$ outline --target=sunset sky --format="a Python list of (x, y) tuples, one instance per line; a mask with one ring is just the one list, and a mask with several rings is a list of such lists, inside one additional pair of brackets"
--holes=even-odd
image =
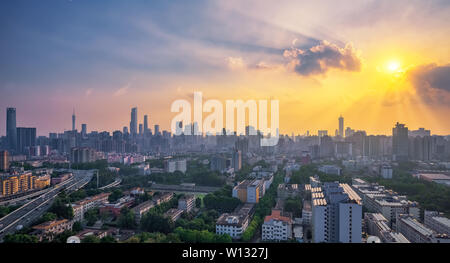
[(206, 99), (278, 99), (280, 108), (280, 133), (304, 134), (308, 130), (315, 135), (319, 129), (327, 129), (333, 136), (341, 113), (345, 119), (345, 126), (365, 130), (370, 134), (390, 134), (395, 122), (405, 123), (411, 130), (422, 126), (431, 130), (432, 134), (450, 135), (450, 1), (400, 1), (316, 1), (250, 1), (234, 0), (218, 1), (198, 0), (160, 1), (134, 0), (128, 1), (52, 0), (40, 1), (13, 0), (0, 2), (0, 135), (6, 135), (6, 107), (17, 107), (17, 127), (36, 127), (39, 135), (70, 130), (73, 107), (76, 112), (78, 130), (84, 122), (89, 130), (121, 130), (123, 126), (129, 126), (131, 107), (138, 107), (139, 124), (143, 122), (143, 115), (148, 113), (150, 125), (159, 124), (164, 129), (169, 129), (171, 120), (176, 114), (170, 112), (171, 103), (178, 99), (192, 100), (193, 91), (201, 91)]

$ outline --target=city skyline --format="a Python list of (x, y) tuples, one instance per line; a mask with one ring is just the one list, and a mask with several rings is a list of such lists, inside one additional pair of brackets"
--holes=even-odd
[(88, 124), (91, 130), (115, 130), (129, 123), (129, 109), (136, 106), (143, 112), (151, 114), (151, 123), (161, 125), (161, 129), (168, 130), (173, 113), (169, 112), (171, 103), (178, 99), (192, 99), (193, 91), (202, 91), (207, 98), (226, 99), (263, 99), (272, 98), (280, 100), (280, 133), (286, 134), (327, 129), (332, 135), (336, 128), (336, 116), (342, 113), (350, 127), (373, 134), (388, 134), (393, 124), (398, 121), (412, 128), (426, 127), (436, 134), (450, 134), (449, 55), (447, 48), (450, 43), (448, 13), (450, 9), (448, 1), (370, 1), (335, 3), (321, 1), (314, 3), (271, 2), (203, 1), (177, 1), (154, 3), (143, 2), (125, 3), (113, 1), (95, 3), (79, 1), (48, 1), (44, 3), (31, 3), (25, 0), (2, 4), (2, 21), (5, 37), (0, 48), (1, 63), (0, 84), (2, 95), (0, 102), (0, 123), (5, 123), (5, 107), (16, 107), (20, 113), (17, 121), (23, 126), (37, 127), (40, 135), (55, 131), (71, 130), (70, 116), (74, 106), (77, 111), (77, 122)]
[[(51, 130), (47, 133), (39, 132), (39, 126), (35, 127), (36, 131), (36, 136), (47, 136), (51, 133), (63, 133), (67, 131), (74, 131), (83, 132), (83, 127), (89, 129), (87, 133), (92, 131), (101, 132), (108, 132), (121, 131), (123, 132), (126, 127), (128, 133), (133, 134), (133, 130), (132, 127), (134, 127), (134, 134), (143, 134), (149, 131), (156, 132), (151, 130), (148, 120), (148, 114), (142, 114), (142, 118), (139, 118), (138, 112), (138, 107), (134, 107), (130, 109), (131, 113), (130, 122), (126, 125), (116, 127), (111, 130), (98, 130), (90, 128), (88, 123), (80, 122), (77, 127), (75, 123), (76, 116), (74, 108), (71, 117), (71, 121), (72, 129), (65, 129), (61, 131)], [(347, 137), (345, 133), (348, 128), (353, 132), (358, 131), (363, 131), (367, 133), (367, 135), (383, 135), (392, 136), (392, 128), (386, 133), (371, 133), (363, 129), (358, 129), (346, 124), (348, 123), (342, 114), (336, 119), (337, 126), (334, 129), (339, 137)], [(303, 132), (280, 133), (281, 135), (310, 136), (321, 136), (320, 133), (327, 132), (327, 135), (332, 136), (333, 127), (329, 129), (306, 130)], [(412, 128), (407, 125), (409, 124), (398, 121), (391, 126), (402, 124), (410, 131), (419, 131), (424, 129), (427, 130), (427, 127), (422, 127)], [(14, 126), (18, 127), (32, 127), (29, 125), (24, 125), (18, 122), (16, 113), (17, 109), (13, 107), (6, 108), (9, 109), (14, 110), (14, 116), (15, 122)], [(431, 135), (449, 136), (450, 134), (437, 134), (429, 130)], [(0, 133), (0, 136), (7, 136), (7, 125), (5, 125), (5, 133), (4, 135)], [(160, 130), (160, 124), (154, 123), (154, 128), (158, 127)], [(161, 130), (171, 132), (170, 127)], [(5, 124), (7, 124), (6, 117), (5, 119)], [(141, 125), (140, 129), (136, 128)], [(192, 125), (196, 122), (192, 121)], [(142, 122), (138, 121), (142, 119)], [(207, 135), (204, 132), (203, 135)]]

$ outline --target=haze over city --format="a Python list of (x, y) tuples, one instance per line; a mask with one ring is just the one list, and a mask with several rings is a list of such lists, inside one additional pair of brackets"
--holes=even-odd
[(450, 74), (448, 45), (450, 47), (449, 1), (353, 1), (297, 3), (290, 1), (265, 2), (257, 1), (135, 1), (131, 3), (120, 1), (97, 2), (75, 1), (19, 1), (2, 3), (0, 21), (3, 38), (0, 43), (0, 111), (1, 135), (5, 135), (6, 107), (16, 107), (18, 125), (37, 128), (38, 135), (71, 130), (71, 114), (75, 107), (78, 123), (87, 123), (89, 130), (108, 131), (120, 130), (129, 123), (130, 109), (137, 106), (140, 123), (144, 114), (149, 115), (149, 125), (159, 124), (162, 129), (170, 130), (170, 121), (175, 114), (170, 112), (170, 104), (177, 99), (192, 99), (194, 91), (201, 91), (206, 99), (280, 99), (280, 134), (304, 134), (308, 129), (313, 135), (319, 130), (328, 130), (332, 134), (336, 128), (336, 119), (341, 113), (345, 118), (345, 125), (372, 134), (389, 134), (396, 121), (404, 123), (412, 130), (423, 126), (434, 134), (446, 135), (450, 133), (448, 118), (450, 111)]

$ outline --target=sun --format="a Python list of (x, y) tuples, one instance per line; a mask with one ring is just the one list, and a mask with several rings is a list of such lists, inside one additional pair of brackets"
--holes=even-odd
[(383, 69), (381, 71), (386, 73), (395, 77), (399, 77), (402, 76), (405, 71), (401, 62), (399, 61), (401, 60), (394, 59), (392, 60), (390, 60), (384, 63)]
[(398, 61), (392, 60), (394, 61), (389, 61), (387, 64), (387, 70), (393, 73), (397, 72), (401, 69), (401, 65), (399, 61)]

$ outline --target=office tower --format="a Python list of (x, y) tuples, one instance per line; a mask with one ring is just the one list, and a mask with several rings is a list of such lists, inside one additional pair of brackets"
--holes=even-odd
[(347, 127), (345, 131), (345, 137), (351, 137), (355, 132), (355, 130), (350, 128), (351, 127)]
[(124, 126), (123, 128), (123, 132), (124, 136), (126, 134), (128, 134), (128, 127)]
[(232, 167), (233, 167), (235, 172), (239, 171), (241, 169), (242, 165), (242, 160), (241, 151), (237, 150), (234, 150), (232, 157)]
[(342, 114), (339, 118), (339, 135), (342, 139), (344, 136), (344, 117), (343, 119)]
[(135, 108), (132, 108), (131, 113), (130, 130), (130, 134), (133, 136), (137, 134), (137, 107), (133, 107)]
[(409, 136), (412, 137), (423, 137), (430, 136), (431, 134), (430, 130), (426, 130), (425, 128), (420, 128), (417, 130), (413, 130), (409, 131)]
[(143, 124), (139, 124), (139, 135), (142, 135), (143, 133)]
[(73, 108), (72, 123), (72, 131), (75, 131), (76, 129), (75, 119), (76, 120), (75, 114), (75, 110)]
[(319, 151), (319, 156), (323, 158), (324, 157), (333, 157), (335, 148), (335, 145), (331, 137), (326, 135), (320, 138)]
[(318, 136), (320, 137), (327, 136), (328, 135), (328, 131), (326, 130), (318, 130)]
[(87, 134), (87, 124), (82, 124), (82, 136), (86, 136)]
[(87, 163), (94, 162), (97, 160), (96, 155), (96, 151), (93, 149), (86, 147), (82, 147), (78, 148), (72, 148), (71, 151), (71, 162), (74, 163)]
[(16, 151), (17, 147), (17, 140), (16, 121), (16, 109), (14, 108), (7, 108), (7, 124), (6, 122), (7, 130), (6, 130), (8, 147), (11, 151)]
[(143, 127), (144, 131), (144, 134), (147, 134), (149, 132), (148, 127), (148, 115), (144, 115), (144, 129)]
[(393, 160), (398, 161), (404, 161), (408, 159), (409, 150), (408, 129), (404, 124), (401, 124), (397, 122), (395, 127), (393, 129), (392, 142), (392, 146)]
[(362, 235), (362, 208), (361, 199), (348, 184), (343, 184), (336, 182), (329, 182), (321, 184), (319, 181), (319, 187), (311, 187), (312, 207), (312, 226), (313, 242), (318, 243), (325, 242), (336, 243), (340, 242), (345, 243), (361, 243)]
[(159, 135), (160, 133), (159, 129), (159, 125), (155, 124), (157, 125), (154, 125), (155, 135)]
[(29, 128), (19, 127), (15, 130), (17, 130), (17, 148), (18, 152), (23, 153), (29, 153), (29, 151), (27, 151), (27, 147), (31, 147), (36, 145), (36, 128)]
[(9, 168), (9, 155), (8, 151), (0, 151), (0, 171), (7, 171)]

